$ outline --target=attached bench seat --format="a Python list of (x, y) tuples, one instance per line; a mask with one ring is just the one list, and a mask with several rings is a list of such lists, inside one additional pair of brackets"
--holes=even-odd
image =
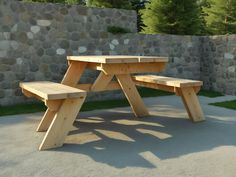
[(162, 90), (175, 93), (176, 95), (181, 96), (183, 102), (188, 113), (190, 119), (191, 119), (196, 122), (205, 120), (204, 115), (203, 113), (196, 94), (197, 93), (199, 92), (201, 87), (203, 83), (202, 81), (175, 78), (171, 77), (167, 77), (154, 75), (138, 75), (132, 77), (136, 85), (140, 86), (145, 87)]
[(28, 97), (33, 97), (37, 98), (45, 103), (48, 108), (41, 121), (36, 131), (42, 132), (47, 131), (45, 136), (38, 150), (50, 149), (51, 148), (58, 147), (62, 146), (67, 135), (81, 107), (84, 102), (86, 95), (86, 91), (82, 90), (68, 86), (62, 84), (44, 81), (40, 81), (38, 82), (34, 82), (20, 83), (20, 87), (22, 88), (22, 92)]
[(39, 81), (37, 82), (32, 82), (20, 83), (20, 87), (22, 88), (23, 92), (29, 92), (34, 95), (36, 95), (46, 100), (54, 100), (72, 98), (77, 98), (84, 97), (86, 96), (86, 92), (82, 90), (68, 86), (62, 84), (50, 82), (48, 81)]

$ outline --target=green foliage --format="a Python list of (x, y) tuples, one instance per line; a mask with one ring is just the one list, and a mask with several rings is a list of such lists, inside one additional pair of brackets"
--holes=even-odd
[(119, 34), (130, 33), (130, 30), (128, 29), (116, 26), (109, 26), (108, 28), (107, 26), (107, 31), (113, 34)]
[(142, 19), (145, 26), (143, 32), (148, 33), (157, 33), (178, 34), (190, 35), (195, 34), (201, 34), (203, 31), (204, 22), (202, 17), (201, 19), (201, 9), (197, 0), (151, 0), (150, 3), (147, 3), (145, 9), (141, 11), (142, 15)]
[(198, 95), (207, 97), (212, 98), (221, 97), (219, 96), (224, 96), (222, 93), (214, 91), (208, 90), (201, 90), (198, 94)]
[(34, 2), (49, 3), (58, 3), (73, 4), (81, 4), (84, 2), (81, 0), (23, 0), (23, 2)]
[(145, 4), (149, 1), (147, 0), (142, 0), (144, 1), (137, 0), (133, 0), (131, 1), (133, 9), (136, 10), (137, 14), (137, 29), (139, 32), (143, 30), (144, 25), (141, 17), (141, 10), (145, 8)]
[(219, 102), (213, 103), (208, 104), (210, 105), (214, 105), (215, 106), (222, 107), (234, 110), (236, 110), (236, 100), (232, 100), (230, 101)]
[[(34, 103), (32, 104), (21, 104), (10, 106), (3, 106), (5, 107), (0, 106), (0, 116), (9, 115), (19, 114), (28, 113), (32, 113), (45, 111), (46, 109), (45, 105), (42, 103)], [(83, 105), (81, 109), (82, 113), (84, 111), (90, 111), (100, 109), (106, 109), (118, 107), (125, 107), (130, 105), (126, 99), (122, 99), (120, 100), (113, 100), (97, 101), (85, 102)], [(164, 96), (172, 94), (173, 93), (170, 93), (158, 90), (146, 88), (138, 88), (139, 92), (142, 97), (149, 97), (160, 96)]]
[(31, 104), (23, 104), (8, 106), (0, 106), (0, 116), (8, 115), (23, 114), (28, 113), (32, 113), (39, 112), (47, 110), (46, 109), (45, 105), (41, 103), (35, 103)]
[(204, 8), (206, 14), (207, 13), (208, 14), (206, 17), (206, 21), (207, 29), (210, 34), (236, 34), (236, 0), (211, 0), (210, 3), (210, 7), (208, 7)]
[(91, 7), (95, 7), (110, 8), (128, 9), (132, 9), (132, 4), (130, 0), (87, 0), (87, 6)]

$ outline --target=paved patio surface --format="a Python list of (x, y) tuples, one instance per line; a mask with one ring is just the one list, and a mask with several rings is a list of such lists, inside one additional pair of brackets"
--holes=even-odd
[(39, 152), (37, 149), (43, 137), (44, 133), (37, 133), (35, 130), (43, 113), (19, 115), (13, 116), (0, 117), (0, 177), (110, 177), (152, 177), (235, 177), (236, 175), (236, 111), (226, 109), (207, 105), (207, 103), (218, 101), (236, 99), (236, 97), (229, 96), (223, 97), (213, 98), (200, 97), (200, 99), (207, 121), (200, 123), (193, 123), (187, 119), (187, 115), (184, 109), (180, 98), (175, 96), (166, 96), (164, 97), (146, 98), (145, 102), (149, 109), (152, 116), (140, 119), (135, 118), (128, 107), (122, 108), (84, 112), (80, 114), (80, 118), (75, 122), (73, 130), (67, 138), (66, 143), (62, 148), (46, 151)]

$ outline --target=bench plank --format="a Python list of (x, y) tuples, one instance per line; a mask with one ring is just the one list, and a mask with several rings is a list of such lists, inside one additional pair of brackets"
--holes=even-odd
[(204, 114), (203, 113), (198, 99), (196, 94), (200, 89), (201, 85), (203, 84), (202, 81), (175, 78), (171, 77), (158, 76), (154, 75), (137, 75), (139, 76), (134, 76), (132, 77), (136, 85), (150, 88), (164, 90), (169, 92), (173, 92), (177, 95), (181, 97), (185, 107), (190, 119), (194, 121), (195, 122), (197, 122), (205, 120)]
[(67, 99), (68, 98), (77, 98), (86, 96), (86, 92), (82, 90), (76, 89), (78, 88), (73, 88), (62, 84), (45, 81), (38, 81), (36, 82), (20, 83), (20, 87), (24, 90), (26, 90), (31, 93), (37, 95), (42, 98), (46, 100)]
[(170, 77), (159, 76), (155, 75), (140, 75), (136, 76), (133, 76), (133, 78), (135, 81), (139, 81), (142, 82), (158, 84), (167, 86), (176, 87), (186, 87), (197, 86), (201, 86), (203, 84), (202, 81), (191, 80), (187, 79), (182, 79)]

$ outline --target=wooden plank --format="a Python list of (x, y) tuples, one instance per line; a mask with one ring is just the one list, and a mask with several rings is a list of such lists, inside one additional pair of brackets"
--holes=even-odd
[(185, 88), (184, 86), (184, 88), (180, 88), (181, 97), (185, 106), (186, 109), (190, 118), (191, 119), (195, 122), (204, 121), (205, 119), (204, 115), (201, 108), (199, 101), (195, 92), (193, 88), (189, 87)]
[[(178, 96), (180, 96), (179, 92), (178, 91), (179, 88), (177, 87), (170, 86), (154, 83), (153, 83), (138, 81), (134, 80), (135, 85), (143, 87), (150, 88), (154, 89), (161, 90), (174, 93)], [(191, 87), (193, 88), (195, 93), (198, 93), (200, 90), (200, 86), (195, 86)]]
[(136, 63), (141, 62), (139, 63), (152, 62), (168, 62), (168, 57), (164, 57), (148, 56), (128, 56), (122, 55), (108, 56), (102, 55), (104, 56), (68, 56), (67, 59), (71, 61), (77, 61), (97, 63)]
[(88, 63), (86, 68), (89, 69), (93, 70), (97, 70), (101, 71), (102, 69), (102, 64), (100, 63)]
[(177, 95), (180, 96), (184, 105), (190, 120), (194, 121), (193, 120), (193, 118), (188, 106), (187, 103), (182, 94), (182, 92), (181, 88), (177, 88)]
[(47, 100), (46, 99), (45, 104), (51, 111), (53, 111), (57, 112), (59, 109), (63, 100)]
[(22, 88), (22, 93), (27, 97), (33, 97), (38, 99), (44, 102), (45, 100), (45, 99), (41, 97), (26, 90)]
[(102, 72), (101, 72), (98, 77), (94, 83), (91, 88), (91, 91), (100, 91), (104, 90), (112, 79), (114, 75), (106, 75)]
[[(44, 132), (48, 130), (48, 128), (50, 125), (56, 113), (57, 112), (49, 109), (48, 108), (44, 115), (39, 124), (36, 130), (38, 132)], [(61, 106), (61, 103), (60, 104)]]
[(36, 81), (38, 82), (34, 82), (20, 83), (20, 87), (27, 91), (40, 97), (46, 100), (64, 99), (67, 98), (77, 98), (85, 95), (86, 93), (82, 90), (81, 90), (67, 86), (62, 84), (45, 81)]
[[(107, 91), (116, 90), (120, 90), (121, 88), (118, 82), (116, 81), (111, 81), (104, 89), (98, 90), (101, 91)], [(91, 90), (91, 88), (93, 84), (78, 84), (76, 87), (76, 88), (87, 91), (88, 92), (95, 92), (97, 91)]]
[(197, 86), (193, 87), (193, 88), (195, 92), (196, 93), (197, 93), (201, 90), (201, 86)]
[(86, 98), (80, 98), (78, 99), (66, 99), (63, 103), (58, 112), (54, 117), (52, 123), (51, 123), (47, 132), (39, 148), (39, 150), (44, 150), (48, 149), (62, 146), (67, 135), (83, 103), (85, 99)]
[(155, 89), (161, 90), (169, 92), (171, 92), (175, 93), (175, 87), (168, 86), (152, 83), (145, 82), (139, 81), (135, 81), (134, 79), (134, 83), (138, 86), (150, 88)]
[(134, 113), (137, 117), (147, 116), (149, 115), (148, 111), (145, 106), (142, 100), (142, 99), (139, 94), (135, 85), (132, 80), (130, 75), (126, 74), (122, 75), (116, 75), (118, 81), (122, 89), (125, 94), (125, 95), (129, 102)]
[(152, 62), (148, 63), (148, 62), (146, 63), (140, 63), (124, 64), (126, 63), (118, 64), (102, 64), (101, 69), (104, 73), (108, 75), (123, 74), (137, 73), (152, 72), (158, 72), (162, 71), (165, 67), (166, 63), (162, 62)]
[(148, 56), (141, 57), (143, 56), (139, 57), (139, 62), (143, 63), (146, 62), (166, 62), (164, 63), (168, 62), (168, 57), (162, 57)]
[(201, 86), (203, 84), (202, 81), (193, 80), (187, 79), (182, 79), (170, 77), (159, 76), (155, 75), (141, 75), (137, 76), (133, 76), (133, 80), (138, 81), (140, 81), (150, 83), (154, 83), (162, 85), (170, 86), (175, 87), (184, 87)]

